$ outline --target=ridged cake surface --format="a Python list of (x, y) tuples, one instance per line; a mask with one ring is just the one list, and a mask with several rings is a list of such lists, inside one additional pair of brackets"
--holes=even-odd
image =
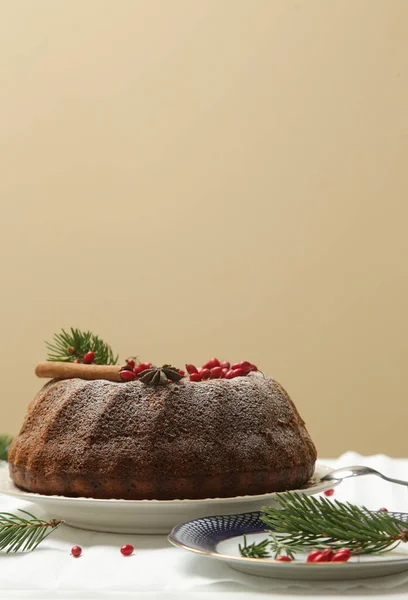
[(30, 404), (22, 429), (13, 442), (9, 454), (9, 466), (12, 479), (19, 488), (39, 493), (99, 498), (158, 499), (225, 497), (294, 489), (306, 483), (313, 473), (316, 457), (315, 447), (296, 408), (286, 392), (274, 379), (257, 374), (227, 380), (211, 380), (197, 383), (184, 380), (161, 387), (153, 388), (138, 381), (115, 383), (103, 380), (87, 381), (80, 379), (54, 380), (45, 385)]

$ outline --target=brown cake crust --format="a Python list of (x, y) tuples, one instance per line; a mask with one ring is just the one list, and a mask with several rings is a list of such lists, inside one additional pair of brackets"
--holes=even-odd
[(22, 429), (11, 445), (9, 453), (9, 466), (11, 478), (18, 487), (37, 493), (99, 498), (158, 499), (225, 497), (294, 489), (306, 483), (313, 473), (316, 457), (316, 450), (301, 418), (285, 390), (273, 379), (256, 374), (229, 380), (213, 380), (197, 383), (184, 380), (162, 387), (152, 388), (138, 381), (115, 383), (102, 380), (88, 381), (80, 379), (54, 380), (45, 385), (30, 405)]

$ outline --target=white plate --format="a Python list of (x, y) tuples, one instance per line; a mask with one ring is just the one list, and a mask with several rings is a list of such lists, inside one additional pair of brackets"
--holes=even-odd
[[(227, 498), (212, 498), (192, 500), (139, 500), (97, 499), (81, 497), (69, 497), (53, 495), (44, 495), (22, 491), (14, 485), (9, 476), (7, 465), (0, 467), (0, 493), (31, 502), (41, 507), (53, 518), (64, 519), (67, 525), (94, 531), (145, 534), (167, 534), (179, 523), (200, 517), (217, 514), (226, 515), (239, 512), (259, 510), (264, 506), (272, 504), (275, 494), (252, 495)], [(298, 491), (305, 494), (312, 495), (333, 487), (336, 482), (322, 482), (321, 478), (334, 469), (316, 462), (315, 473), (307, 485)]]
[[(263, 559), (241, 557), (237, 544), (244, 542), (244, 534), (248, 544), (254, 542), (258, 543), (267, 537), (258, 511), (248, 513), (210, 516), (190, 521), (176, 526), (168, 537), (169, 541), (177, 547), (224, 562), (236, 570), (253, 575), (282, 579), (305, 580), (341, 580), (370, 578), (399, 573), (408, 570), (408, 550), (401, 544), (396, 550), (380, 555), (371, 554), (352, 558), (346, 563), (306, 563), (306, 555), (298, 554), (294, 562), (280, 562), (269, 558)], [(393, 513), (400, 519), (408, 522), (408, 513)]]

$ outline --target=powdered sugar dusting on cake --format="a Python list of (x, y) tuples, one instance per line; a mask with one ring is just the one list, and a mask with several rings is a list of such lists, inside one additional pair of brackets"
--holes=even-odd
[(256, 373), (228, 380), (209, 380), (197, 383), (184, 380), (161, 387), (152, 388), (139, 381), (120, 383), (76, 379), (49, 382), (32, 403), (21, 432), (16, 438), (10, 452), (11, 473), (17, 485), (43, 493), (59, 493), (100, 497), (143, 498), (202, 497), (238, 495), (293, 488), (305, 483), (313, 472), (316, 451), (302, 420), (285, 390), (274, 379)]

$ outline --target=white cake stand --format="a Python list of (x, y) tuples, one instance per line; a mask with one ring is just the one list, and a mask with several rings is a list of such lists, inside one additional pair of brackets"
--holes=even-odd
[[(259, 510), (264, 506), (273, 504), (275, 493), (224, 498), (213, 498), (189, 500), (141, 500), (97, 499), (81, 497), (69, 497), (25, 492), (16, 487), (10, 479), (6, 462), (0, 468), (0, 493), (18, 498), (22, 501), (34, 503), (53, 518), (65, 520), (67, 525), (83, 529), (104, 532), (146, 534), (167, 534), (179, 523), (201, 517), (215, 515), (224, 515)], [(296, 492), (311, 495), (316, 494), (337, 485), (333, 482), (322, 482), (320, 478), (334, 470), (329, 467), (317, 462), (314, 475), (304, 487)]]

